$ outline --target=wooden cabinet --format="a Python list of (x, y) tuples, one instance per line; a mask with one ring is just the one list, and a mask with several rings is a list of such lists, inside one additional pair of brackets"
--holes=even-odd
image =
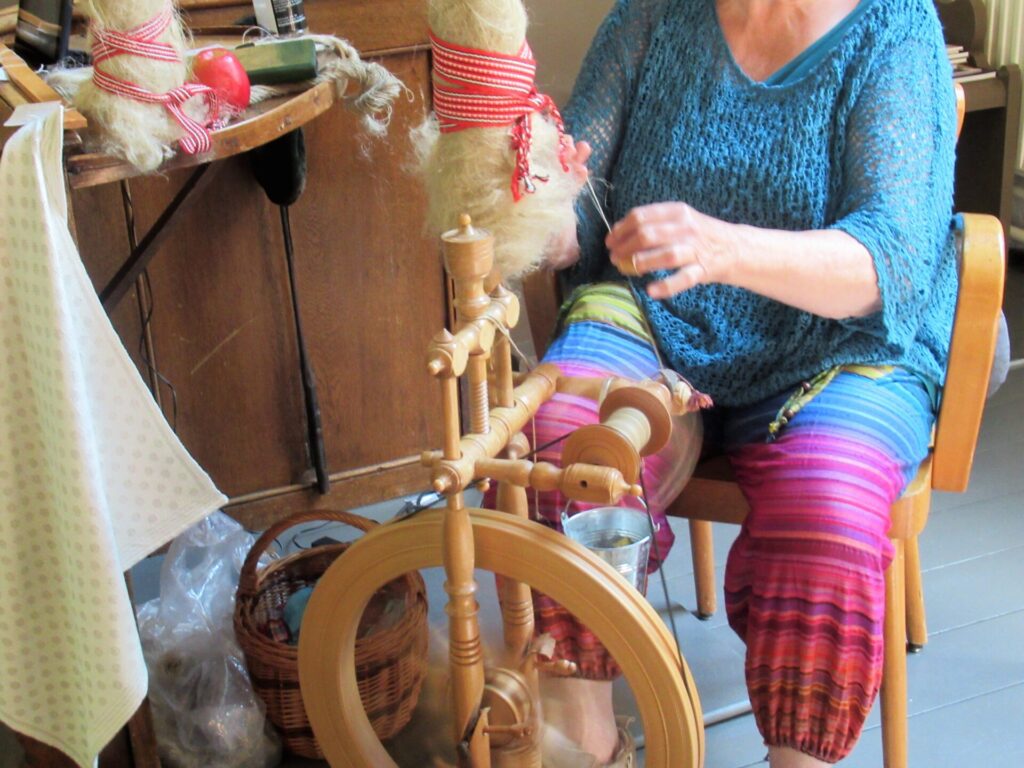
[[(190, 452), (234, 503), (228, 510), (250, 527), (261, 528), (285, 513), (313, 506), (347, 507), (426, 488), (426, 475), (416, 463), (420, 451), (440, 444), (439, 391), (422, 364), (426, 345), (447, 320), (445, 283), (436, 244), (423, 236), (424, 195), (410, 169), (409, 129), (424, 117), (429, 96), (429, 53), (423, 0), (306, 0), (312, 30), (344, 36), (403, 80), (409, 93), (399, 98), (387, 138), (374, 139), (361, 130), (358, 118), (338, 105), (305, 127), (309, 177), (304, 194), (290, 211), (295, 250), (296, 278), (307, 345), (319, 390), (326, 454), (334, 481), (330, 495), (322, 497), (307, 488), (312, 478), (296, 342), (279, 212), (254, 181), (247, 156), (225, 160), (197, 203), (185, 210), (148, 268), (153, 302), (150, 328), (155, 364), (177, 393), (177, 431)], [(98, 286), (104, 284), (129, 251), (118, 183), (74, 191), (72, 201), (82, 256)], [(145, 232), (190, 173), (183, 171), (127, 181), (139, 233)], [(140, 351), (143, 308), (135, 291), (112, 314), (118, 332), (144, 372)], [(250, 4), (185, 0), (193, 26), (233, 22), (251, 11)], [(170, 388), (160, 385), (160, 402), (169, 419), (175, 418)]]

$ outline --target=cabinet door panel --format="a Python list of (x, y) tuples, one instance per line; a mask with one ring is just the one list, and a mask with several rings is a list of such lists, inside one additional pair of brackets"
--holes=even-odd
[[(71, 191), (68, 198), (72, 232), (78, 244), (80, 256), (97, 293), (108, 283), (127, 256), (129, 248), (126, 220), (120, 187), (116, 183)], [(111, 319), (133, 361), (149, 383), (149, 378), (141, 357), (142, 320), (136, 293), (132, 288), (112, 312)]]
[(292, 209), (292, 228), (296, 243), (297, 281), (309, 348), (319, 387), (331, 471), (338, 471), (415, 454), (440, 444), (439, 387), (426, 373), (424, 361), (428, 341), (444, 327), (446, 316), (443, 272), (436, 244), (423, 236), (424, 198), (418, 181), (409, 169), (412, 154), (408, 130), (424, 118), (424, 106), (419, 97), (429, 82), (429, 61), (422, 52), (388, 56), (384, 63), (418, 96), (413, 103), (400, 98), (386, 140), (373, 139), (363, 134), (355, 115), (338, 108), (309, 125), (306, 133), (309, 171), (306, 194)]
[[(177, 427), (184, 444), (225, 493), (233, 495), (296, 482), (307, 466), (297, 348), (291, 322), (291, 308), (278, 214), (253, 179), (246, 157), (220, 161), (215, 177), (194, 206), (184, 211), (150, 265), (154, 305), (152, 327), (159, 368), (177, 390)], [(152, 177), (132, 181), (140, 227), (144, 232), (183, 183), (189, 171), (172, 173), (168, 178)], [(164, 397), (165, 413), (170, 417), (171, 402)]]

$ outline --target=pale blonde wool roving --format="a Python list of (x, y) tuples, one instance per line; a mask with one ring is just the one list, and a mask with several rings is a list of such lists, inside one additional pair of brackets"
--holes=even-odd
[[(425, 182), (428, 199), (428, 229), (434, 237), (457, 225), (459, 214), (470, 213), (475, 224), (492, 232), (495, 237), (495, 263), (505, 278), (512, 279), (538, 266), (550, 239), (575, 223), (573, 203), (578, 188), (571, 175), (563, 171), (559, 158), (560, 144), (557, 126), (536, 113), (532, 116), (533, 142), (530, 160), (533, 175), (549, 179), (545, 182), (536, 181), (536, 193), (523, 195), (517, 204), (510, 189), (516, 156), (510, 145), (509, 128), (476, 128), (442, 135), (433, 116), (413, 131), (413, 143)], [(430, 27), (438, 37), (446, 41), (473, 48), (514, 55), (519, 52), (526, 37), (527, 15), (521, 0), (430, 0), (428, 10)]]
[[(82, 84), (75, 95), (73, 104), (90, 120), (92, 132), (100, 150), (123, 158), (144, 172), (155, 170), (174, 150), (174, 144), (184, 133), (163, 105), (143, 103), (101, 91), (91, 80)], [(183, 84), (188, 71), (184, 62), (165, 62), (122, 54), (100, 65), (109, 75), (134, 83), (153, 93), (161, 94)], [(90, 24), (121, 31), (130, 30), (158, 15), (169, 0), (91, 0)], [(179, 53), (185, 49), (185, 37), (176, 11), (171, 23), (156, 41), (172, 44)], [(200, 118), (206, 111), (201, 98), (195, 98), (186, 107), (186, 112)]]

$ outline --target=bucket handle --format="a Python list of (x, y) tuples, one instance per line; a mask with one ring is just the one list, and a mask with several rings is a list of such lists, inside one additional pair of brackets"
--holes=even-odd
[[(560, 522), (564, 533), (565, 528), (570, 518), (568, 512), (571, 502), (568, 502), (560, 514)], [(653, 517), (648, 517), (648, 520), (652, 523), (654, 532), (656, 535), (661, 529), (661, 523), (653, 521)], [(624, 507), (627, 509), (643, 514), (643, 510), (637, 510), (630, 507)]]

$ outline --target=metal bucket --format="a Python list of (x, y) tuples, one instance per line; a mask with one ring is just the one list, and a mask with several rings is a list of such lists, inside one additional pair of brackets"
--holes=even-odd
[(601, 507), (577, 513), (570, 518), (564, 511), (561, 520), (565, 535), (584, 546), (610, 565), (635, 588), (642, 593), (646, 592), (647, 570), (651, 541), (651, 528), (648, 516), (638, 510), (622, 507)]

